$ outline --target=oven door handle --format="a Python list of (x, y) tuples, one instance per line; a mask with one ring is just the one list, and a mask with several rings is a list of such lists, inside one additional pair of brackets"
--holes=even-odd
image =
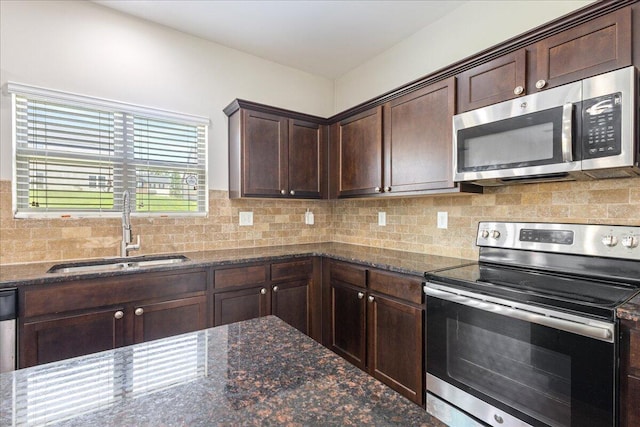
[[(461, 304), (474, 308), (537, 324), (607, 342), (614, 343), (614, 325), (602, 322), (598, 322), (602, 326), (597, 326), (590, 324), (564, 319), (552, 316), (553, 311), (549, 310), (539, 309), (527, 306), (526, 309), (509, 306), (509, 301), (497, 299), (505, 305), (489, 301), (482, 299), (430, 287), (428, 282), (423, 287), (426, 295)], [(532, 311), (538, 309), (540, 313)], [(585, 322), (590, 321), (585, 318)]]

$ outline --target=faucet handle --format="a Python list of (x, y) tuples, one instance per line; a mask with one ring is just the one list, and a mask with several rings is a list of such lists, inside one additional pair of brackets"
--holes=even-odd
[(132, 250), (136, 250), (140, 249), (141, 242), (140, 235), (136, 235), (136, 243), (133, 245), (128, 245), (128, 249)]

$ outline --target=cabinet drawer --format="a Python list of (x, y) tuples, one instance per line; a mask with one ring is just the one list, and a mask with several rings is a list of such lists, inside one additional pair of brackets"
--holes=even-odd
[(422, 304), (422, 283), (421, 279), (390, 273), (373, 270), (369, 270), (369, 287), (371, 291), (378, 292), (395, 297), (403, 299), (416, 304)]
[(233, 287), (238, 287), (248, 285), (256, 285), (264, 283), (267, 281), (268, 265), (258, 265), (256, 266), (249, 266), (232, 268), (226, 269), (216, 270), (214, 274), (214, 286), (216, 289)]
[(97, 307), (103, 307), (135, 301), (148, 300), (195, 292), (205, 292), (207, 284), (207, 272), (203, 270), (193, 271), (176, 270), (171, 272), (153, 273), (141, 273), (103, 279), (81, 280), (58, 285), (51, 285), (30, 289), (24, 291), (21, 316), (27, 318), (47, 314), (51, 314)]
[(332, 262), (330, 276), (331, 281), (339, 281), (361, 287), (366, 287), (366, 268), (357, 267), (342, 263), (336, 262)]
[(629, 364), (631, 368), (640, 370), (640, 330), (633, 329), (630, 330), (629, 343), (629, 349), (630, 353), (629, 358)]
[(271, 265), (271, 280), (274, 281), (278, 280), (301, 279), (307, 278), (311, 275), (313, 268), (313, 264), (311, 259), (304, 259), (300, 260), (292, 261), (289, 262), (275, 263)]

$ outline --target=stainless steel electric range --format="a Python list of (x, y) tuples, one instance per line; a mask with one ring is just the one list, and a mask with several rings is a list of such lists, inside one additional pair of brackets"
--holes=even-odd
[(460, 408), (483, 422), (496, 426), (616, 426), (617, 420), (618, 326), (615, 309), (640, 291), (640, 227), (631, 226), (531, 223), (481, 222), (478, 228), (479, 261), (469, 265), (427, 273), (424, 288), (426, 296), (426, 331), (427, 399), (434, 395)]

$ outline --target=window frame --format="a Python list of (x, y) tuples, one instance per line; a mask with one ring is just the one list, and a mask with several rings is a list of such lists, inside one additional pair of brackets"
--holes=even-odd
[[(204, 176), (204, 183), (197, 183), (204, 186), (203, 193), (202, 210), (194, 211), (138, 211), (132, 206), (131, 215), (141, 217), (192, 217), (207, 216), (209, 209), (209, 184), (208, 133), (210, 121), (207, 117), (181, 113), (106, 99), (61, 91), (12, 82), (8, 82), (5, 87), (5, 93), (11, 95), (12, 153), (12, 207), (13, 217), (17, 219), (26, 218), (42, 219), (53, 218), (118, 218), (122, 215), (119, 195), (114, 192), (112, 210), (90, 210), (58, 209), (47, 211), (27, 211), (18, 207), (18, 159), (17, 104), (16, 97), (20, 96), (32, 100), (38, 100), (83, 108), (103, 109), (117, 114), (130, 115), (145, 119), (167, 121), (204, 128), (202, 139), (204, 147), (197, 159), (204, 160), (204, 166), (197, 165), (196, 174)], [(136, 179), (128, 189), (134, 193), (138, 188), (138, 184)], [(125, 140), (125, 148), (133, 150), (133, 140)], [(119, 162), (113, 164), (121, 168), (127, 162)], [(147, 167), (153, 170), (153, 162), (149, 162)], [(96, 186), (101, 185), (96, 175)]]

